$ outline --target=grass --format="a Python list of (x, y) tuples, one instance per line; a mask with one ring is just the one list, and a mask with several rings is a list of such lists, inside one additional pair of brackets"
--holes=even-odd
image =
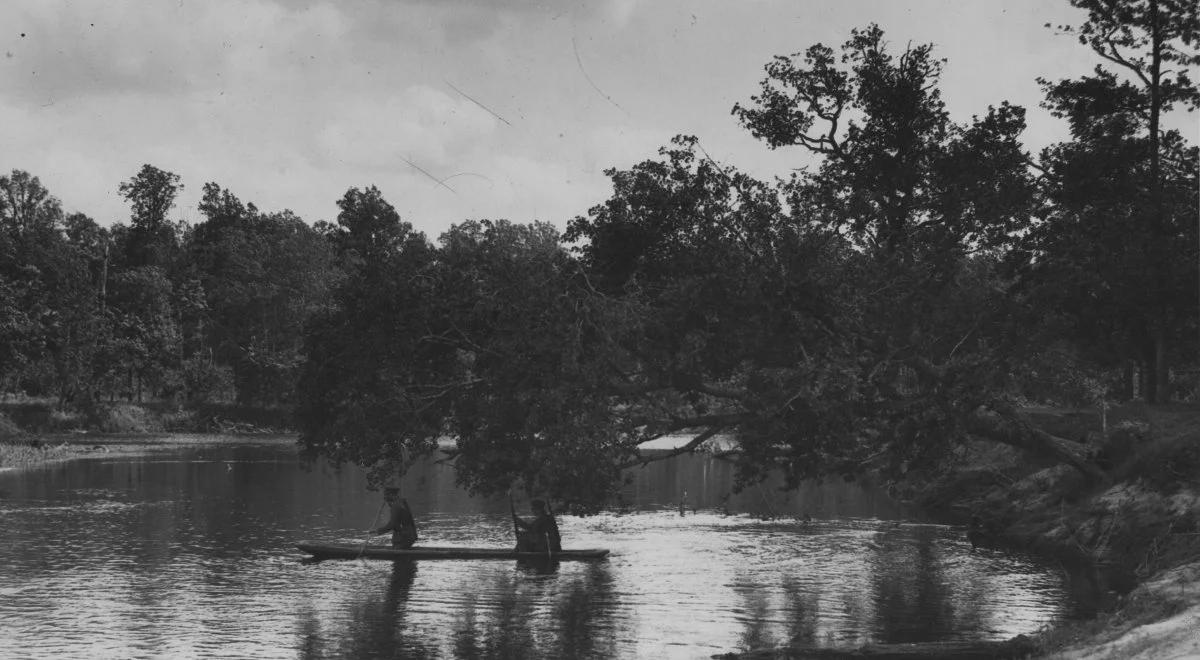
[(0, 443), (0, 469), (9, 468), (23, 468), (39, 466), (49, 461), (67, 458), (72, 455), (70, 450), (64, 446), (32, 446), (28, 444), (20, 444)]

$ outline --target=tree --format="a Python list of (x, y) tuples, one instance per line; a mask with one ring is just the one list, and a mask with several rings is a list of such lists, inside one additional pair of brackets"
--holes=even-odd
[(353, 188), (343, 197), (337, 227), (325, 226), (326, 233), (346, 268), (347, 275), (333, 292), (331, 308), (316, 313), (306, 330), (303, 361), (298, 385), (297, 418), (301, 432), (300, 443), (310, 455), (325, 455), (339, 461), (349, 460), (372, 468), (377, 479), (402, 462), (407, 451), (416, 456), (433, 450), (432, 439), (442, 429), (428, 427), (429, 421), (420, 415), (404, 417), (413, 407), (400, 407), (394, 399), (403, 396), (403, 384), (437, 372), (436, 359), (423, 356), (416, 364), (436, 363), (428, 372), (404, 373), (411, 363), (397, 361), (396, 354), (408, 356), (419, 349), (429, 349), (430, 344), (417, 341), (424, 333), (423, 315), (431, 300), (423, 273), (432, 262), (432, 250), (424, 236), (401, 218), (373, 187), (364, 192)]
[(1102, 365), (1114, 365), (1136, 360), (1146, 367), (1146, 398), (1152, 402), (1168, 399), (1168, 364), (1191, 317), (1195, 299), (1196, 150), (1178, 132), (1162, 130), (1162, 117), (1175, 108), (1196, 109), (1200, 94), (1188, 71), (1200, 62), (1196, 46), (1200, 25), (1195, 4), (1170, 0), (1072, 0), (1073, 5), (1089, 12), (1081, 27), (1059, 26), (1062, 31), (1075, 36), (1109, 64), (1078, 80), (1040, 81), (1046, 94), (1045, 108), (1069, 122), (1072, 141), (1050, 147), (1042, 154), (1043, 192), (1048, 203), (1041, 224), (1025, 239), (1020, 270), (1028, 288), (1051, 307), (1066, 312), (1068, 329)]
[(753, 135), (774, 148), (799, 146), (823, 158), (817, 171), (794, 177), (792, 204), (803, 207), (812, 219), (845, 233), (856, 245), (883, 258), (932, 258), (949, 250), (950, 261), (967, 249), (1000, 246), (1025, 221), (1032, 185), (1019, 137), (1024, 128), (1024, 109), (1004, 103), (964, 127), (951, 123), (937, 86), (944, 61), (934, 58), (932, 45), (910, 46), (897, 57), (889, 53), (883, 31), (876, 25), (853, 31), (838, 58), (832, 48), (819, 44), (791, 57), (778, 56), (766, 66), (767, 77), (749, 106), (735, 105), (733, 112)]
[(106, 377), (110, 385), (120, 388), (130, 400), (142, 401), (144, 393), (158, 394), (165, 382), (168, 372), (179, 365), (179, 326), (173, 303), (173, 286), (165, 270), (155, 266), (145, 266), (123, 270), (110, 278), (108, 312), (113, 330), (112, 338), (106, 350)]
[(50, 195), (37, 177), (20, 170), (13, 170), (9, 176), (0, 176), (0, 227), (8, 234), (9, 241), (19, 236), (32, 237), (41, 237), (53, 231), (62, 220), (61, 206), (58, 200)]
[(119, 185), (119, 193), (131, 204), (131, 223), (126, 250), (126, 261), (131, 266), (169, 266), (178, 246), (177, 228), (166, 218), (183, 186), (178, 175), (145, 164), (133, 178)]
[(815, 172), (798, 174), (787, 186), (790, 206), (799, 220), (818, 223), (845, 237), (867, 261), (850, 257), (849, 312), (837, 329), (853, 347), (854, 385), (839, 396), (862, 404), (852, 414), (864, 433), (902, 472), (924, 455), (935, 457), (950, 439), (979, 435), (1030, 449), (1070, 463), (1093, 478), (1101, 476), (1067, 443), (1039, 432), (1020, 415), (1008, 395), (1008, 372), (1021, 353), (1022, 337), (1004, 332), (1015, 312), (993, 257), (1026, 229), (1032, 218), (1035, 187), (1019, 137), (1024, 127), (1024, 109), (1003, 103), (965, 126), (951, 123), (936, 87), (942, 64), (932, 56), (932, 46), (910, 46), (898, 57), (892, 56), (878, 26), (852, 32), (839, 59), (829, 47), (816, 44), (802, 55), (778, 57), (767, 66), (761, 92), (749, 106), (735, 105), (733, 112), (752, 133), (774, 148), (797, 145), (824, 158)]
[[(609, 172), (613, 195), (568, 224), (566, 252), (547, 228), (480, 221), (455, 226), (430, 247), (376, 197), (355, 191), (343, 199), (340, 229), (325, 229), (354, 264), (332, 311), (310, 327), (302, 388), (302, 443), (309, 452), (371, 466), (379, 480), (449, 438), (459, 479), (474, 491), (498, 493), (518, 482), (586, 513), (601, 505), (626, 467), (699, 450), (718, 434), (736, 437), (741, 484), (781, 468), (789, 483), (830, 474), (853, 476), (877, 467), (894, 476), (938, 461), (957, 443), (974, 434), (1043, 453), (1100, 476), (1067, 442), (1035, 429), (1016, 411), (1007, 392), (1015, 304), (998, 268), (998, 251), (1029, 226), (1035, 189), (1019, 139), (1024, 110), (1005, 103), (961, 126), (948, 120), (935, 87), (940, 66), (923, 46), (892, 58), (877, 27), (852, 33), (839, 68), (831, 49), (816, 45), (804, 65), (777, 58), (751, 108), (734, 108), (749, 128), (773, 146), (800, 145), (825, 157), (819, 168), (774, 187), (710, 160), (695, 138), (680, 137), (657, 158)], [(653, 458), (640, 450), (648, 441), (682, 432), (691, 438), (675, 450)]]
[(244, 205), (230, 192), (211, 182), (205, 186), (199, 209), (207, 218), (189, 233), (187, 244), (197, 301), (187, 325), (197, 337), (196, 346), (210, 349), (217, 362), (232, 367), (238, 402), (249, 404), (279, 403), (291, 399), (297, 373), (305, 320), (327, 304), (330, 289), (338, 280), (331, 243), (289, 211), (269, 214), (260, 213), (253, 203)]
[(4, 342), (5, 368), (0, 377), (32, 393), (56, 393), (61, 402), (90, 393), (91, 369), (99, 329), (99, 308), (94, 283), (94, 249), (103, 232), (91, 219), (76, 213), (64, 218), (59, 201), (44, 188), (37, 177), (15, 169), (10, 176), (0, 177), (0, 312), (5, 318), (0, 323), (0, 342)]

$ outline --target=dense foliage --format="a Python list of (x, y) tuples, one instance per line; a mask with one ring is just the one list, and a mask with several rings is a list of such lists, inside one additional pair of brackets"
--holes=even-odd
[(131, 223), (102, 227), (82, 213), (64, 216), (60, 204), (33, 175), (18, 170), (0, 180), (0, 391), (55, 397), (62, 403), (85, 407), (98, 400), (160, 398), (196, 403), (214, 399), (266, 405), (291, 401), (299, 360), (305, 318), (328, 303), (328, 289), (340, 277), (330, 244), (315, 229), (288, 212), (263, 214), (214, 184), (207, 184), (200, 210), (206, 219), (192, 228), (169, 221), (168, 214), (181, 187), (178, 175), (147, 165), (118, 189), (131, 206)]
[[(190, 227), (167, 220), (182, 182), (149, 164), (118, 189), (131, 205), (130, 223), (105, 228), (80, 214), (67, 216), (34, 176), (18, 171), (0, 179), (0, 380), (3, 389), (91, 402), (96, 397), (232, 398), (251, 404), (294, 402), (306, 453), (366, 465), (380, 482), (428, 454), (454, 462), (460, 481), (474, 492), (494, 493), (518, 486), (588, 513), (607, 501), (627, 467), (705, 448), (715, 436), (729, 441), (744, 484), (779, 469), (792, 486), (805, 478), (873, 472), (895, 480), (935, 467), (968, 438), (1005, 443), (1073, 466), (1092, 480), (1106, 477), (1078, 443), (1041, 432), (1022, 415), (1023, 403), (1081, 404), (1139, 395), (1152, 402), (1171, 400), (1169, 366), (1195, 364), (1197, 323), (1197, 148), (1178, 132), (1162, 129), (1164, 112), (1194, 109), (1200, 97), (1186, 71), (1198, 61), (1196, 6), (1173, 0), (1072, 0), (1089, 15), (1073, 33), (1106, 63), (1079, 80), (1043, 81), (1046, 109), (1069, 124), (1070, 139), (1032, 156), (1021, 142), (1027, 110), (1002, 100), (969, 121), (953, 121), (940, 94), (942, 63), (929, 43), (894, 48), (877, 25), (855, 30), (840, 48), (821, 45), (768, 62), (759, 93), (732, 109), (740, 124), (770, 149), (801, 149), (819, 160), (785, 180), (761, 181), (709, 158), (697, 137), (679, 136), (653, 159), (609, 172), (613, 194), (559, 230), (550, 224), (471, 219), (431, 240), (402, 219), (374, 186), (346, 192), (335, 224), (307, 224), (289, 212), (264, 213), (213, 182), (203, 186), (202, 222)], [(649, 441), (682, 433), (679, 449), (651, 455), (641, 449)]]

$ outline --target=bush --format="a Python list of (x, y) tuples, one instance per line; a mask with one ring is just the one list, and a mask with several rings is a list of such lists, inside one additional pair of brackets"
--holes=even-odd
[(234, 383), (233, 372), (229, 367), (217, 364), (205, 356), (194, 356), (183, 362), (179, 370), (173, 373), (168, 386), (169, 390), (182, 396), (185, 401), (191, 404), (202, 404), (214, 401), (226, 401), (232, 398)]

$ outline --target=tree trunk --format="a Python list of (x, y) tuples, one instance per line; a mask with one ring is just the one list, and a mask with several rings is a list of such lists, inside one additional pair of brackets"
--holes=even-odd
[(1166, 340), (1161, 332), (1155, 337), (1155, 368), (1154, 373), (1156, 381), (1155, 385), (1156, 397), (1154, 403), (1169, 403), (1171, 398), (1170, 385), (1170, 368), (1167, 362)]
[(1083, 448), (1079, 444), (1053, 435), (1037, 427), (1025, 419), (1012, 406), (999, 403), (990, 406), (990, 411), (981, 410), (966, 420), (967, 431), (988, 439), (1015, 447), (1068, 464), (1077, 470), (1092, 483), (1104, 483), (1108, 481), (1107, 474), (1096, 465), (1085, 458)]

